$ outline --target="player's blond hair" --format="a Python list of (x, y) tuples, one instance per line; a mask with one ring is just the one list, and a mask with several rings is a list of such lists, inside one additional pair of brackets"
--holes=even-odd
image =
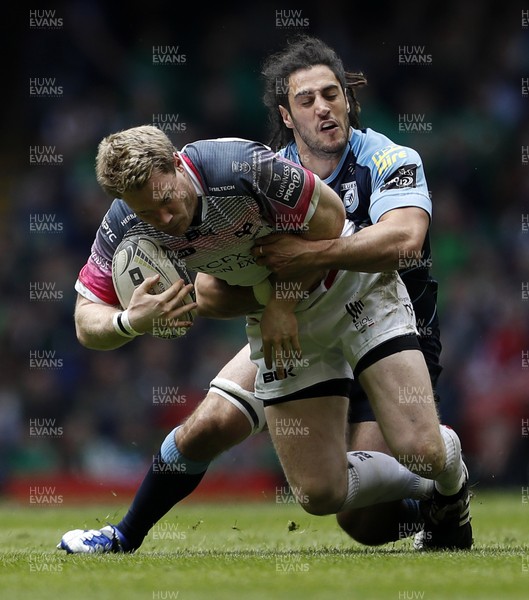
[(99, 144), (96, 159), (96, 175), (99, 185), (111, 196), (120, 197), (128, 191), (136, 191), (142, 189), (148, 182), (154, 171), (165, 173), (171, 172), (174, 168), (173, 154), (175, 149), (172, 143), (165, 133), (154, 126), (144, 125), (117, 132), (106, 137)]

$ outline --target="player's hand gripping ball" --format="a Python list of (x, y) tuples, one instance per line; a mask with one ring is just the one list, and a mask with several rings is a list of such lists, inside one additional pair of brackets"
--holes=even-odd
[[(172, 284), (181, 279), (187, 284), (193, 282), (185, 266), (176, 256), (177, 255), (154, 238), (144, 235), (133, 235), (122, 240), (114, 253), (112, 265), (112, 275), (114, 287), (122, 308), (127, 309), (135, 289), (147, 278), (156, 275), (160, 276), (158, 281), (153, 287), (151, 293), (158, 294), (168, 289)], [(159, 323), (153, 329), (152, 336), (161, 338), (168, 339), (181, 337), (187, 332), (188, 328), (173, 325), (169, 320), (159, 319)], [(194, 321), (195, 311), (189, 311), (179, 318), (183, 321)], [(193, 292), (185, 297), (184, 304), (195, 302), (195, 296)]]

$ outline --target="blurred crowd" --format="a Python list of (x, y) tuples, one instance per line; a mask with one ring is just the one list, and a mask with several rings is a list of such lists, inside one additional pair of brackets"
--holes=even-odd
[[(459, 430), (475, 480), (485, 485), (528, 484), (529, 451), (529, 82), (529, 28), (520, 9), (497, 10), (496, 2), (447, 1), (439, 14), (435, 3), (419, 3), (412, 9), (393, 4), (380, 11), (331, 1), (318, 8), (291, 10), (277, 4), (243, 5), (197, 16), (176, 3), (156, 2), (141, 11), (101, 2), (75, 1), (20, 15), (20, 32), (12, 52), (11, 106), (5, 114), (0, 228), (2, 304), (0, 311), (0, 486), (19, 474), (65, 472), (110, 479), (139, 478), (166, 431), (192, 411), (220, 367), (245, 343), (243, 321), (198, 321), (184, 340), (164, 341), (145, 336), (114, 352), (97, 352), (82, 348), (76, 340), (72, 316), (76, 293), (72, 287), (110, 202), (94, 181), (94, 159), (99, 139), (116, 130), (140, 124), (160, 124), (178, 147), (196, 139), (233, 135), (267, 142), (266, 114), (261, 101), (260, 65), (267, 55), (280, 49), (289, 37), (301, 32), (317, 35), (336, 49), (348, 70), (363, 70), (369, 85), (359, 91), (362, 125), (385, 133), (396, 142), (414, 147), (422, 156), (434, 205), (432, 272), (438, 281), (444, 369), (439, 388), (443, 421)], [(279, 469), (265, 433), (249, 441), (216, 464), (216, 468)]]

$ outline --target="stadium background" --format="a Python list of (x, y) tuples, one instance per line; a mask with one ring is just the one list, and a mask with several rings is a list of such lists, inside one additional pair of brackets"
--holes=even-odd
[[(242, 322), (198, 321), (185, 340), (170, 342), (144, 337), (122, 349), (108, 353), (85, 350), (76, 342), (73, 325), (74, 281), (89, 253), (93, 237), (109, 202), (96, 183), (92, 166), (99, 139), (115, 130), (145, 123), (161, 124), (178, 148), (195, 139), (234, 135), (267, 141), (266, 114), (261, 102), (260, 64), (268, 54), (281, 48), (288, 37), (300, 32), (318, 35), (337, 50), (349, 70), (363, 70), (370, 84), (360, 92), (362, 123), (421, 153), (434, 204), (432, 273), (439, 279), (444, 369), (439, 387), (444, 421), (459, 429), (474, 479), (484, 486), (522, 486), (528, 483), (529, 407), (529, 290), (529, 28), (528, 4), (458, 1), (439, 3), (376, 3), (370, 10), (358, 2), (326, 2), (310, 8), (272, 3), (193, 11), (177, 3), (154, 1), (142, 8), (78, 0), (36, 8), (18, 8), (11, 24), (16, 34), (6, 57), (0, 219), (1, 274), (0, 493), (27, 501), (31, 482), (51, 482), (72, 502), (83, 481), (108, 499), (120, 488), (127, 494), (141, 476), (167, 430), (192, 410), (217, 370), (245, 342)], [(281, 477), (266, 434), (253, 438), (215, 462), (203, 487), (211, 491), (248, 490), (256, 494)]]

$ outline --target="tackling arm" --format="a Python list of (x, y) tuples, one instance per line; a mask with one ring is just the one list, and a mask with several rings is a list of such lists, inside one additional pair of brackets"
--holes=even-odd
[(351, 236), (332, 241), (321, 262), (329, 268), (338, 268), (355, 271), (372, 272), (386, 271), (402, 268), (402, 258), (412, 256), (419, 257), (430, 222), (429, 214), (421, 208), (415, 207), (406, 207), (389, 211), (382, 216), (377, 223), (363, 229)]
[(384, 214), (377, 223), (364, 228), (350, 236), (334, 239), (306, 241), (290, 235), (271, 235), (259, 240), (263, 247), (263, 254), (261, 258), (259, 247), (254, 248), (252, 252), (257, 258), (257, 262), (266, 266), (283, 277), (294, 276), (308, 268), (333, 269), (342, 269), (361, 272), (382, 272), (401, 268), (402, 257), (419, 256), (430, 222), (429, 214), (420, 207), (405, 207), (391, 210)]

